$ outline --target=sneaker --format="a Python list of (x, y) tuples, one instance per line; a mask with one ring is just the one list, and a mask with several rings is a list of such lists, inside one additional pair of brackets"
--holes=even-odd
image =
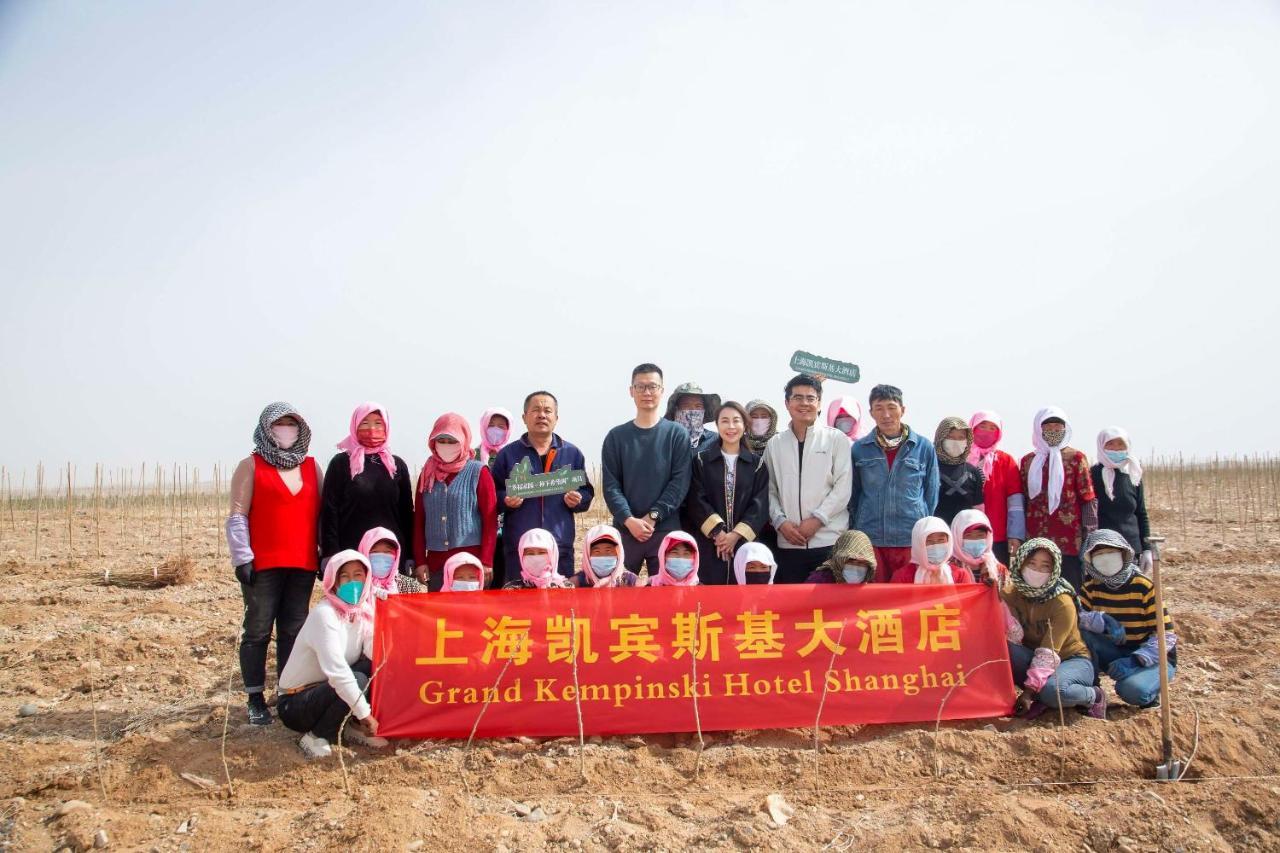
[(343, 732), (342, 737), (345, 742), (357, 743), (372, 748), (383, 748), (388, 746), (390, 742), (386, 739), (381, 737), (368, 734), (358, 727), (348, 725)]
[(318, 759), (327, 758), (332, 755), (332, 750), (330, 745), (326, 739), (317, 736), (310, 733), (302, 734), (299, 745), (306, 757), (313, 760)]
[(273, 717), (262, 693), (254, 693), (249, 695), (247, 706), (249, 724), (259, 726), (267, 726), (273, 722)]
[(1097, 719), (1106, 720), (1106, 712), (1107, 706), (1105, 692), (1099, 687), (1095, 687), (1095, 700), (1087, 709), (1087, 716)]
[(1037, 719), (1049, 710), (1049, 706), (1035, 699), (1031, 704), (1020, 716), (1024, 719), (1030, 721)]

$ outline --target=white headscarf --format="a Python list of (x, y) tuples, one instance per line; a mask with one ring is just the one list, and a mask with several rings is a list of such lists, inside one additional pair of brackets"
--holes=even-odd
[(770, 566), (769, 584), (773, 584), (777, 569), (777, 563), (768, 547), (758, 542), (750, 542), (742, 546), (736, 553), (733, 566), (736, 579), (739, 585), (746, 585), (746, 565), (751, 562), (759, 562)]
[(951, 531), (947, 524), (940, 518), (928, 516), (917, 520), (912, 531), (911, 557), (913, 562), (917, 567), (914, 584), (953, 584), (954, 580), (948, 562), (951, 552), (949, 547), (947, 555), (938, 565), (928, 563), (926, 542), (930, 534), (943, 533), (951, 540)]
[[(1047, 497), (1050, 514), (1056, 512), (1060, 502), (1065, 479), (1065, 474), (1061, 450), (1070, 444), (1072, 436), (1072, 428), (1064, 411), (1055, 406), (1050, 406), (1039, 411), (1035, 416), (1032, 441), (1034, 452), (1034, 458), (1028, 473), (1028, 499), (1033, 500), (1044, 490), (1043, 473), (1044, 464), (1047, 458), (1049, 469), (1049, 479)], [(1066, 428), (1062, 442), (1056, 447), (1049, 447), (1043, 439), (1042, 428), (1044, 421), (1051, 418), (1062, 419)]]
[[(1103, 467), (1101, 472), (1104, 488), (1109, 499), (1114, 499), (1114, 483), (1116, 470), (1124, 471), (1129, 477), (1135, 488), (1141, 483), (1143, 472), (1141, 464), (1133, 454), (1130, 436), (1125, 428), (1112, 426), (1103, 429), (1099, 434), (1097, 441), (1098, 457)], [(1122, 439), (1130, 455), (1126, 461), (1118, 465), (1110, 460), (1105, 449), (1106, 443), (1117, 438)]]

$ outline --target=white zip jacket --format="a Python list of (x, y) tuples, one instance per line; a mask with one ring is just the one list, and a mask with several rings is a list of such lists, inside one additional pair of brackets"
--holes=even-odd
[[(851, 493), (851, 443), (844, 434), (831, 427), (815, 425), (809, 428), (804, 445), (803, 465), (800, 464), (799, 443), (789, 427), (776, 434), (766, 445), (764, 460), (770, 474), (769, 491), (770, 518), (776, 530), (787, 520), (797, 524), (812, 516), (824, 525), (808, 542), (807, 548), (830, 547), (849, 526), (848, 505)], [(796, 549), (780, 534), (777, 546), (782, 549)]]

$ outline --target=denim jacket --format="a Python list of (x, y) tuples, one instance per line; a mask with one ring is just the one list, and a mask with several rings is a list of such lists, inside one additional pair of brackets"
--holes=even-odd
[(888, 466), (886, 456), (878, 444), (874, 432), (854, 442), (851, 449), (852, 461), (852, 484), (849, 511), (852, 527), (867, 534), (876, 547), (907, 547), (911, 545), (911, 532), (916, 521), (933, 513), (937, 504), (939, 488), (939, 475), (937, 458), (934, 445), (914, 430), (899, 447), (892, 470)]

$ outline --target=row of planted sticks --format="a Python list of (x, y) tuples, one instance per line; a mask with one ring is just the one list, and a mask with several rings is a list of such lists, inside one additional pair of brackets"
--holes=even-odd
[[(29, 483), (25, 468), (15, 484), (14, 470), (0, 465), (0, 495), (4, 502), (4, 515), (0, 519), (0, 533), (9, 533), (8, 550), (29, 553), (32, 559), (54, 556), (69, 560), (79, 557), (104, 557), (103, 536), (115, 524), (122, 539), (131, 531), (130, 550), (137, 548), (137, 537), (167, 551), (176, 535), (178, 557), (186, 558), (188, 550), (212, 535), (214, 556), (223, 555), (222, 523), (227, 507), (227, 479), (225, 466), (214, 464), (211, 481), (201, 482), (199, 467), (142, 463), (138, 469), (109, 467), (95, 463), (89, 485), (80, 484), (76, 467), (71, 462), (52, 471), (39, 462)], [(19, 530), (19, 512), (32, 521), (29, 530)], [(82, 536), (78, 521), (87, 520), (88, 536)]]

